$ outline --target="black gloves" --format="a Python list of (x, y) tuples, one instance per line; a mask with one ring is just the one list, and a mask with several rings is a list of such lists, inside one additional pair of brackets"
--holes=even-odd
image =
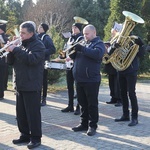
[(140, 46), (144, 45), (144, 44), (141, 38), (137, 36), (133, 35), (130, 37), (133, 38), (135, 43), (136, 44)]
[(113, 43), (111, 47), (113, 49), (119, 48), (121, 46), (117, 43)]
[(135, 38), (135, 43), (140, 46), (144, 45), (143, 41), (142, 40), (139, 36), (136, 40)]
[(84, 47), (80, 44), (76, 44), (78, 45), (75, 45), (74, 49), (76, 50), (74, 51), (81, 51)]

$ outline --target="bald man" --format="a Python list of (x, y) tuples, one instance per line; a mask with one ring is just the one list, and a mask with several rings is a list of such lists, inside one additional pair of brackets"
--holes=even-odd
[(99, 88), (101, 80), (100, 70), (101, 66), (102, 58), (104, 54), (105, 50), (105, 48), (104, 44), (96, 34), (96, 30), (94, 26), (89, 24), (90, 25), (85, 26), (83, 30), (83, 33), (85, 41), (84, 45), (80, 44), (76, 45), (75, 48), (75, 53), (70, 56), (74, 60), (73, 75), (77, 85), (77, 92), (79, 104), (81, 105), (81, 123), (77, 126), (71, 129), (75, 132), (80, 131), (87, 131), (87, 135), (91, 136), (95, 135), (97, 127), (98, 119), (99, 119), (98, 110), (98, 98)]

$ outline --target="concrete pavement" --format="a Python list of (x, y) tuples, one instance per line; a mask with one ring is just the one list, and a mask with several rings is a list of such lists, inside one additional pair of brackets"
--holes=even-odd
[[(79, 116), (76, 116), (72, 113), (62, 113), (60, 110), (66, 107), (68, 102), (67, 97), (67, 91), (58, 92), (54, 94), (49, 93), (48, 95), (47, 106), (41, 108), (42, 118), (42, 132), (43, 130), (42, 145), (34, 149), (39, 150), (150, 150), (150, 83), (137, 83), (137, 94), (139, 105), (139, 124), (134, 127), (129, 127), (128, 124), (130, 122), (114, 122), (114, 119), (120, 117), (122, 114), (122, 108), (111, 105), (106, 104), (106, 101), (109, 101), (110, 99), (108, 86), (104, 85), (100, 87), (99, 96), (99, 120), (97, 132), (95, 136), (90, 137), (86, 135), (86, 132), (72, 132), (71, 128), (79, 124), (80, 118)], [(17, 128), (15, 116), (15, 94), (11, 91), (5, 91), (5, 99), (0, 101), (0, 150), (27, 150), (26, 144), (16, 145), (12, 144), (12, 139), (15, 139), (19, 137), (19, 133)], [(76, 105), (76, 99), (75, 102)]]

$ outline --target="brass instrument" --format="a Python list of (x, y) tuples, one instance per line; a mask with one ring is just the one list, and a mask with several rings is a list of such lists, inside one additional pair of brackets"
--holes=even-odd
[(0, 24), (5, 24), (9, 22), (5, 20), (1, 20), (0, 18)]
[[(85, 46), (85, 40), (83, 39), (78, 42), (75, 42), (74, 44), (69, 46), (67, 49), (64, 50), (63, 53), (65, 53), (68, 52), (68, 55), (70, 55), (73, 54), (75, 52), (75, 50), (73, 50), (74, 47), (79, 44), (81, 44), (81, 45)], [(71, 51), (70, 50), (71, 50)], [(70, 52), (69, 52), (70, 51)]]
[(21, 44), (21, 39), (19, 38), (15, 40), (10, 42), (9, 43), (4, 45), (4, 47), (0, 49), (0, 58), (1, 58), (5, 56), (8, 56), (6, 55), (10, 52), (5, 51), (8, 47), (16, 43), (19, 43), (18, 46), (22, 45)]
[(138, 52), (139, 46), (133, 41), (135, 40), (134, 37), (130, 37), (129, 35), (130, 33), (133, 29), (137, 23), (144, 23), (144, 20), (142, 18), (135, 14), (127, 11), (123, 11), (123, 15), (126, 17), (124, 22), (123, 27), (120, 33), (121, 34), (116, 35), (110, 42), (111, 45), (114, 45), (115, 43), (119, 44), (120, 47), (119, 48), (115, 48), (114, 52), (111, 55), (107, 54), (104, 55), (102, 63), (103, 62), (105, 64), (111, 63), (114, 68), (119, 71), (122, 71), (128, 68), (132, 62)]
[[(75, 51), (76, 50), (72, 50), (77, 44), (86, 45), (84, 44), (85, 42), (84, 38), (83, 40), (78, 41), (80, 42), (71, 43), (67, 44), (67, 48), (64, 50), (59, 52), (62, 57), (65, 57), (65, 55), (68, 51), (68, 56), (74, 53)], [(76, 16), (72, 18), (75, 20), (75, 23), (79, 23), (85, 25), (89, 24), (87, 23), (89, 22), (85, 19), (81, 17)]]
[(18, 30), (18, 26), (16, 25), (13, 26), (6, 31), (7, 36), (8, 34), (9, 41), (11, 41), (12, 40), (14, 36), (19, 37), (20, 35)]
[(76, 16), (72, 18), (75, 20), (75, 23), (80, 23), (84, 25), (87, 25), (88, 23), (89, 22), (85, 19), (81, 17)]

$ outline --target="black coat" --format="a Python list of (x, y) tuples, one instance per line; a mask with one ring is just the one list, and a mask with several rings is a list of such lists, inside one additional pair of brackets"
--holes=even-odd
[(45, 46), (45, 51), (44, 49), (45, 55), (45, 60), (51, 61), (50, 60), (50, 55), (54, 54), (56, 51), (55, 47), (52, 40), (49, 35), (48, 35), (44, 33), (40, 33), (42, 34), (38, 34), (38, 35), (42, 41)]
[(72, 54), (72, 59), (74, 56), (74, 62), (73, 73), (74, 77), (77, 82), (99, 82), (101, 80), (100, 73), (100, 69), (103, 56), (105, 51), (105, 47), (103, 42), (101, 41), (99, 37), (95, 37), (90, 43), (85, 46), (79, 51), (77, 51), (73, 56)]
[(33, 35), (30, 39), (23, 41), (22, 44), (23, 48), (19, 47), (14, 48), (13, 52), (9, 53), (7, 57), (8, 63), (14, 66), (14, 68), (16, 79), (16, 87), (18, 91), (41, 91), (42, 87), (43, 76), (44, 64), (44, 53), (45, 47), (41, 41), (40, 41), (36, 35)]

